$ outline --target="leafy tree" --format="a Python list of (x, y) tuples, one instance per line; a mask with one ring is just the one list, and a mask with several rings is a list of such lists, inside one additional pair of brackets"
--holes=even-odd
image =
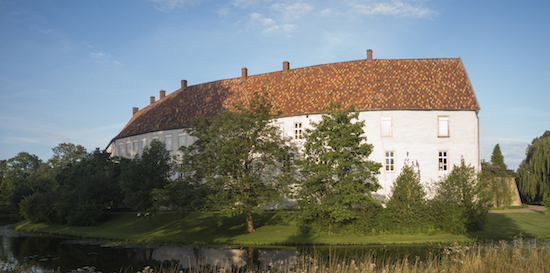
[(496, 207), (506, 206), (510, 206), (513, 200), (513, 195), (514, 193), (510, 187), (509, 182), (508, 184), (509, 179), (513, 179), (513, 175), (511, 175), (504, 169), (500, 166), (496, 165), (490, 165), (486, 163), (482, 162), (482, 171), (479, 175), (479, 182), (482, 183), (485, 193), (491, 201), (492, 205)]
[(526, 157), (520, 165), (517, 171), (517, 179), (519, 191), (523, 200), (530, 203), (533, 202), (540, 202), (550, 198), (550, 131), (546, 131), (543, 136), (535, 138), (528, 147), (526, 153)]
[(66, 165), (55, 177), (54, 185), (46, 191), (38, 191), (28, 196), (20, 204), (21, 213), (28, 219), (34, 221), (52, 223), (66, 223), (70, 225), (92, 225), (96, 224), (104, 219), (106, 209), (121, 202), (122, 198), (118, 181), (121, 172), (119, 164), (115, 163), (107, 152), (98, 149), (75, 163)]
[(391, 211), (393, 215), (398, 222), (411, 222), (413, 219), (422, 218), (423, 213), (426, 209), (426, 194), (420, 182), (420, 175), (414, 171), (414, 169), (410, 164), (405, 164), (400, 174), (394, 182), (391, 188), (392, 193), (390, 198), (386, 204), (387, 209)]
[(76, 163), (87, 156), (88, 154), (86, 150), (83, 146), (70, 143), (61, 143), (52, 149), (54, 154), (51, 159), (48, 160), (48, 163), (54, 168), (62, 168), (67, 165)]
[[(488, 201), (488, 197), (484, 193), (483, 184), (479, 182), (475, 168), (470, 165), (466, 166), (462, 158), (460, 166), (454, 165), (450, 174), (436, 184), (436, 194), (434, 201), (439, 211), (442, 215), (454, 218), (458, 221), (453, 232), (458, 233), (462, 233), (465, 231), (472, 231), (481, 229), (486, 219), (486, 209)], [(445, 222), (453, 221), (455, 220), (444, 219)]]
[(322, 120), (318, 123), (312, 123), (313, 130), (306, 130), (304, 147), (305, 153), (301, 171), (304, 178), (300, 183), (300, 189), (298, 193), (299, 205), (303, 212), (301, 218), (302, 231), (307, 232), (310, 223), (320, 220), (326, 222), (329, 226), (336, 223), (356, 218), (356, 214), (352, 209), (379, 204), (370, 194), (375, 191), (380, 187), (374, 174), (378, 173), (381, 164), (367, 160), (374, 146), (366, 143), (367, 138), (363, 134), (364, 121), (358, 121), (359, 112), (355, 112), (354, 105), (343, 111), (338, 111), (340, 103), (331, 103), (327, 109), (329, 113), (322, 116)]
[(499, 166), (504, 170), (508, 169), (504, 161), (504, 157), (502, 154), (499, 144), (496, 144), (493, 150), (491, 157), (491, 164)]
[(3, 171), (2, 172), (3, 180), (0, 187), (0, 212), (3, 214), (17, 214), (19, 211), (18, 204), (24, 197), (32, 193), (33, 191), (29, 182), (29, 178), (33, 172), (37, 170), (42, 163), (42, 161), (35, 155), (30, 154), (26, 152), (20, 152), (14, 157), (9, 159), (2, 164)]
[(126, 162), (121, 182), (121, 186), (124, 196), (124, 202), (134, 208), (140, 211), (145, 211), (152, 212), (156, 211), (155, 202), (152, 195), (153, 189), (160, 189), (170, 182), (173, 167), (169, 151), (166, 150), (166, 145), (158, 140), (153, 140), (149, 146), (145, 148), (141, 156), (138, 156), (128, 162)]
[(236, 105), (237, 112), (224, 112), (216, 117), (201, 117), (193, 120), (191, 134), (198, 140), (187, 149), (183, 149), (184, 153), (182, 175), (183, 179), (190, 181), (187, 185), (193, 184), (196, 189), (201, 184), (210, 187), (207, 191), (207, 201), (210, 209), (220, 209), (220, 214), (226, 216), (245, 215), (247, 233), (255, 232), (252, 214), (260, 212), (268, 205), (277, 204), (294, 174), (293, 170), (295, 150), (289, 144), (289, 140), (282, 137), (280, 132), (271, 122), (280, 113), (274, 113), (266, 95), (255, 94), (246, 109), (243, 105)]

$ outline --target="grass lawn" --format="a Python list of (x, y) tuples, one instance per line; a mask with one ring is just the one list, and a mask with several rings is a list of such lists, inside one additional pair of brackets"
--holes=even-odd
[(16, 229), (29, 231), (60, 234), (85, 237), (111, 239), (150, 243), (210, 244), (257, 245), (284, 244), (391, 244), (424, 243), (444, 243), (461, 241), (510, 239), (520, 233), (529, 238), (550, 238), (550, 217), (543, 212), (528, 212), (528, 213), (488, 214), (488, 220), (484, 230), (464, 235), (443, 234), (429, 235), (422, 234), (412, 235), (380, 235), (372, 236), (350, 235), (315, 236), (298, 234), (295, 220), (291, 213), (266, 213), (255, 216), (254, 221), (257, 232), (252, 234), (244, 234), (244, 217), (218, 218), (216, 214), (206, 213), (196, 213), (180, 219), (176, 214), (165, 213), (155, 215), (150, 219), (146, 217), (137, 218), (135, 214), (115, 214), (107, 221), (98, 226), (90, 227), (72, 227), (60, 225), (33, 224), (27, 221), (21, 222), (15, 226)]

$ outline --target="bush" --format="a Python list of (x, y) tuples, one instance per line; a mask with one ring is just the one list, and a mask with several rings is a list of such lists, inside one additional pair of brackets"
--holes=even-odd
[(432, 204), (434, 212), (442, 221), (442, 226), (451, 228), (454, 227), (453, 233), (458, 233), (462, 230), (461, 223), (464, 224), (465, 230), (470, 231), (478, 230), (482, 228), (486, 218), (488, 199), (483, 193), (483, 185), (479, 181), (474, 166), (466, 166), (463, 159), (460, 166), (454, 166), (450, 174), (442, 180), (436, 184), (436, 195)]
[(71, 210), (67, 216), (67, 221), (68, 225), (77, 226), (90, 226), (95, 225), (103, 221), (105, 216), (105, 213), (102, 207), (91, 203), (83, 203), (85, 204), (80, 204)]

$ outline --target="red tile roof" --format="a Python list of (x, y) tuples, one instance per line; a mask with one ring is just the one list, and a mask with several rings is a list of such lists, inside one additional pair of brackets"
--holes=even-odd
[(190, 86), (178, 90), (146, 107), (135, 114), (115, 139), (154, 131), (189, 127), (192, 119), (199, 116), (212, 116), (222, 110), (234, 110), (233, 104), (241, 102), (247, 104), (255, 91), (268, 93), (272, 99), (271, 103), (282, 111), (282, 116), (322, 113), (330, 101), (340, 101), (343, 108), (347, 108), (350, 104), (354, 104), (356, 110), (400, 110), (407, 109), (430, 110), (480, 110), (479, 106), (470, 82), (460, 58), (451, 59), (409, 59), (387, 60), (361, 60), (319, 65), (276, 72), (249, 76), (244, 80), (240, 78), (223, 80)]

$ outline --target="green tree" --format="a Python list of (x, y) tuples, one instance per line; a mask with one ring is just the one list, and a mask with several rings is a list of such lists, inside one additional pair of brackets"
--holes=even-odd
[(493, 150), (491, 157), (491, 161), (492, 165), (495, 165), (499, 166), (504, 170), (508, 169), (504, 161), (504, 157), (502, 154), (499, 144), (496, 144)]
[(420, 182), (420, 175), (414, 171), (414, 167), (406, 163), (401, 172), (391, 187), (391, 196), (386, 205), (387, 209), (392, 212), (392, 214), (397, 222), (404, 223), (416, 223), (416, 219), (422, 218), (423, 215), (426, 209), (426, 194)]
[(5, 214), (18, 214), (19, 210), (19, 202), (26, 196), (32, 194), (33, 191), (32, 186), (29, 182), (29, 178), (40, 166), (43, 162), (35, 155), (33, 155), (26, 152), (20, 152), (14, 157), (9, 159), (3, 163), (3, 180), (0, 187), (0, 213)]
[(293, 169), (296, 151), (289, 144), (289, 139), (283, 138), (280, 131), (272, 123), (273, 119), (280, 113), (274, 111), (269, 103), (266, 95), (255, 93), (248, 106), (236, 105), (237, 112), (224, 112), (216, 117), (203, 117), (193, 120), (191, 135), (197, 139), (189, 148), (184, 150), (182, 177), (191, 181), (195, 185), (203, 184), (209, 187), (207, 196), (208, 204), (211, 209), (220, 209), (220, 214), (225, 216), (244, 215), (246, 220), (246, 233), (255, 232), (252, 214), (260, 212), (267, 206), (278, 204), (294, 174)]
[(519, 192), (523, 200), (528, 203), (535, 202), (541, 202), (547, 199), (550, 199), (550, 131), (546, 131), (543, 136), (535, 138), (526, 150), (526, 157), (522, 162), (516, 172)]
[(51, 159), (48, 160), (48, 163), (54, 168), (62, 168), (67, 165), (76, 163), (87, 156), (88, 154), (86, 150), (83, 146), (70, 143), (61, 143), (52, 149), (54, 154)]
[(131, 160), (121, 160), (125, 162), (121, 182), (121, 186), (124, 197), (124, 202), (128, 205), (140, 211), (153, 213), (157, 210), (155, 204), (152, 193), (154, 189), (160, 189), (170, 182), (170, 179), (173, 172), (173, 166), (169, 151), (166, 150), (166, 145), (158, 140), (153, 140), (149, 146), (145, 148), (141, 156), (138, 156)]
[(465, 231), (472, 231), (481, 229), (485, 221), (487, 212), (488, 198), (484, 193), (484, 185), (479, 182), (476, 170), (473, 166), (465, 164), (462, 158), (460, 166), (454, 165), (450, 174), (436, 184), (436, 195), (434, 201), (440, 213), (445, 216), (455, 218), (454, 220), (445, 219), (441, 222), (452, 222), (458, 219), (457, 225), (453, 231), (456, 233), (462, 233)]
[(370, 193), (380, 188), (375, 176), (379, 171), (381, 164), (367, 160), (374, 146), (366, 143), (367, 139), (363, 132), (364, 122), (358, 120), (359, 113), (354, 111), (354, 106), (339, 112), (340, 103), (331, 103), (327, 108), (328, 114), (323, 115), (321, 122), (312, 124), (314, 130), (306, 129), (304, 149), (305, 158), (302, 163), (302, 171), (303, 178), (300, 182), (300, 188), (298, 193), (299, 205), (303, 212), (301, 218), (302, 231), (307, 232), (310, 224), (316, 221), (323, 221), (329, 225), (329, 233), (332, 224), (356, 218), (356, 214), (352, 209), (379, 204)]

